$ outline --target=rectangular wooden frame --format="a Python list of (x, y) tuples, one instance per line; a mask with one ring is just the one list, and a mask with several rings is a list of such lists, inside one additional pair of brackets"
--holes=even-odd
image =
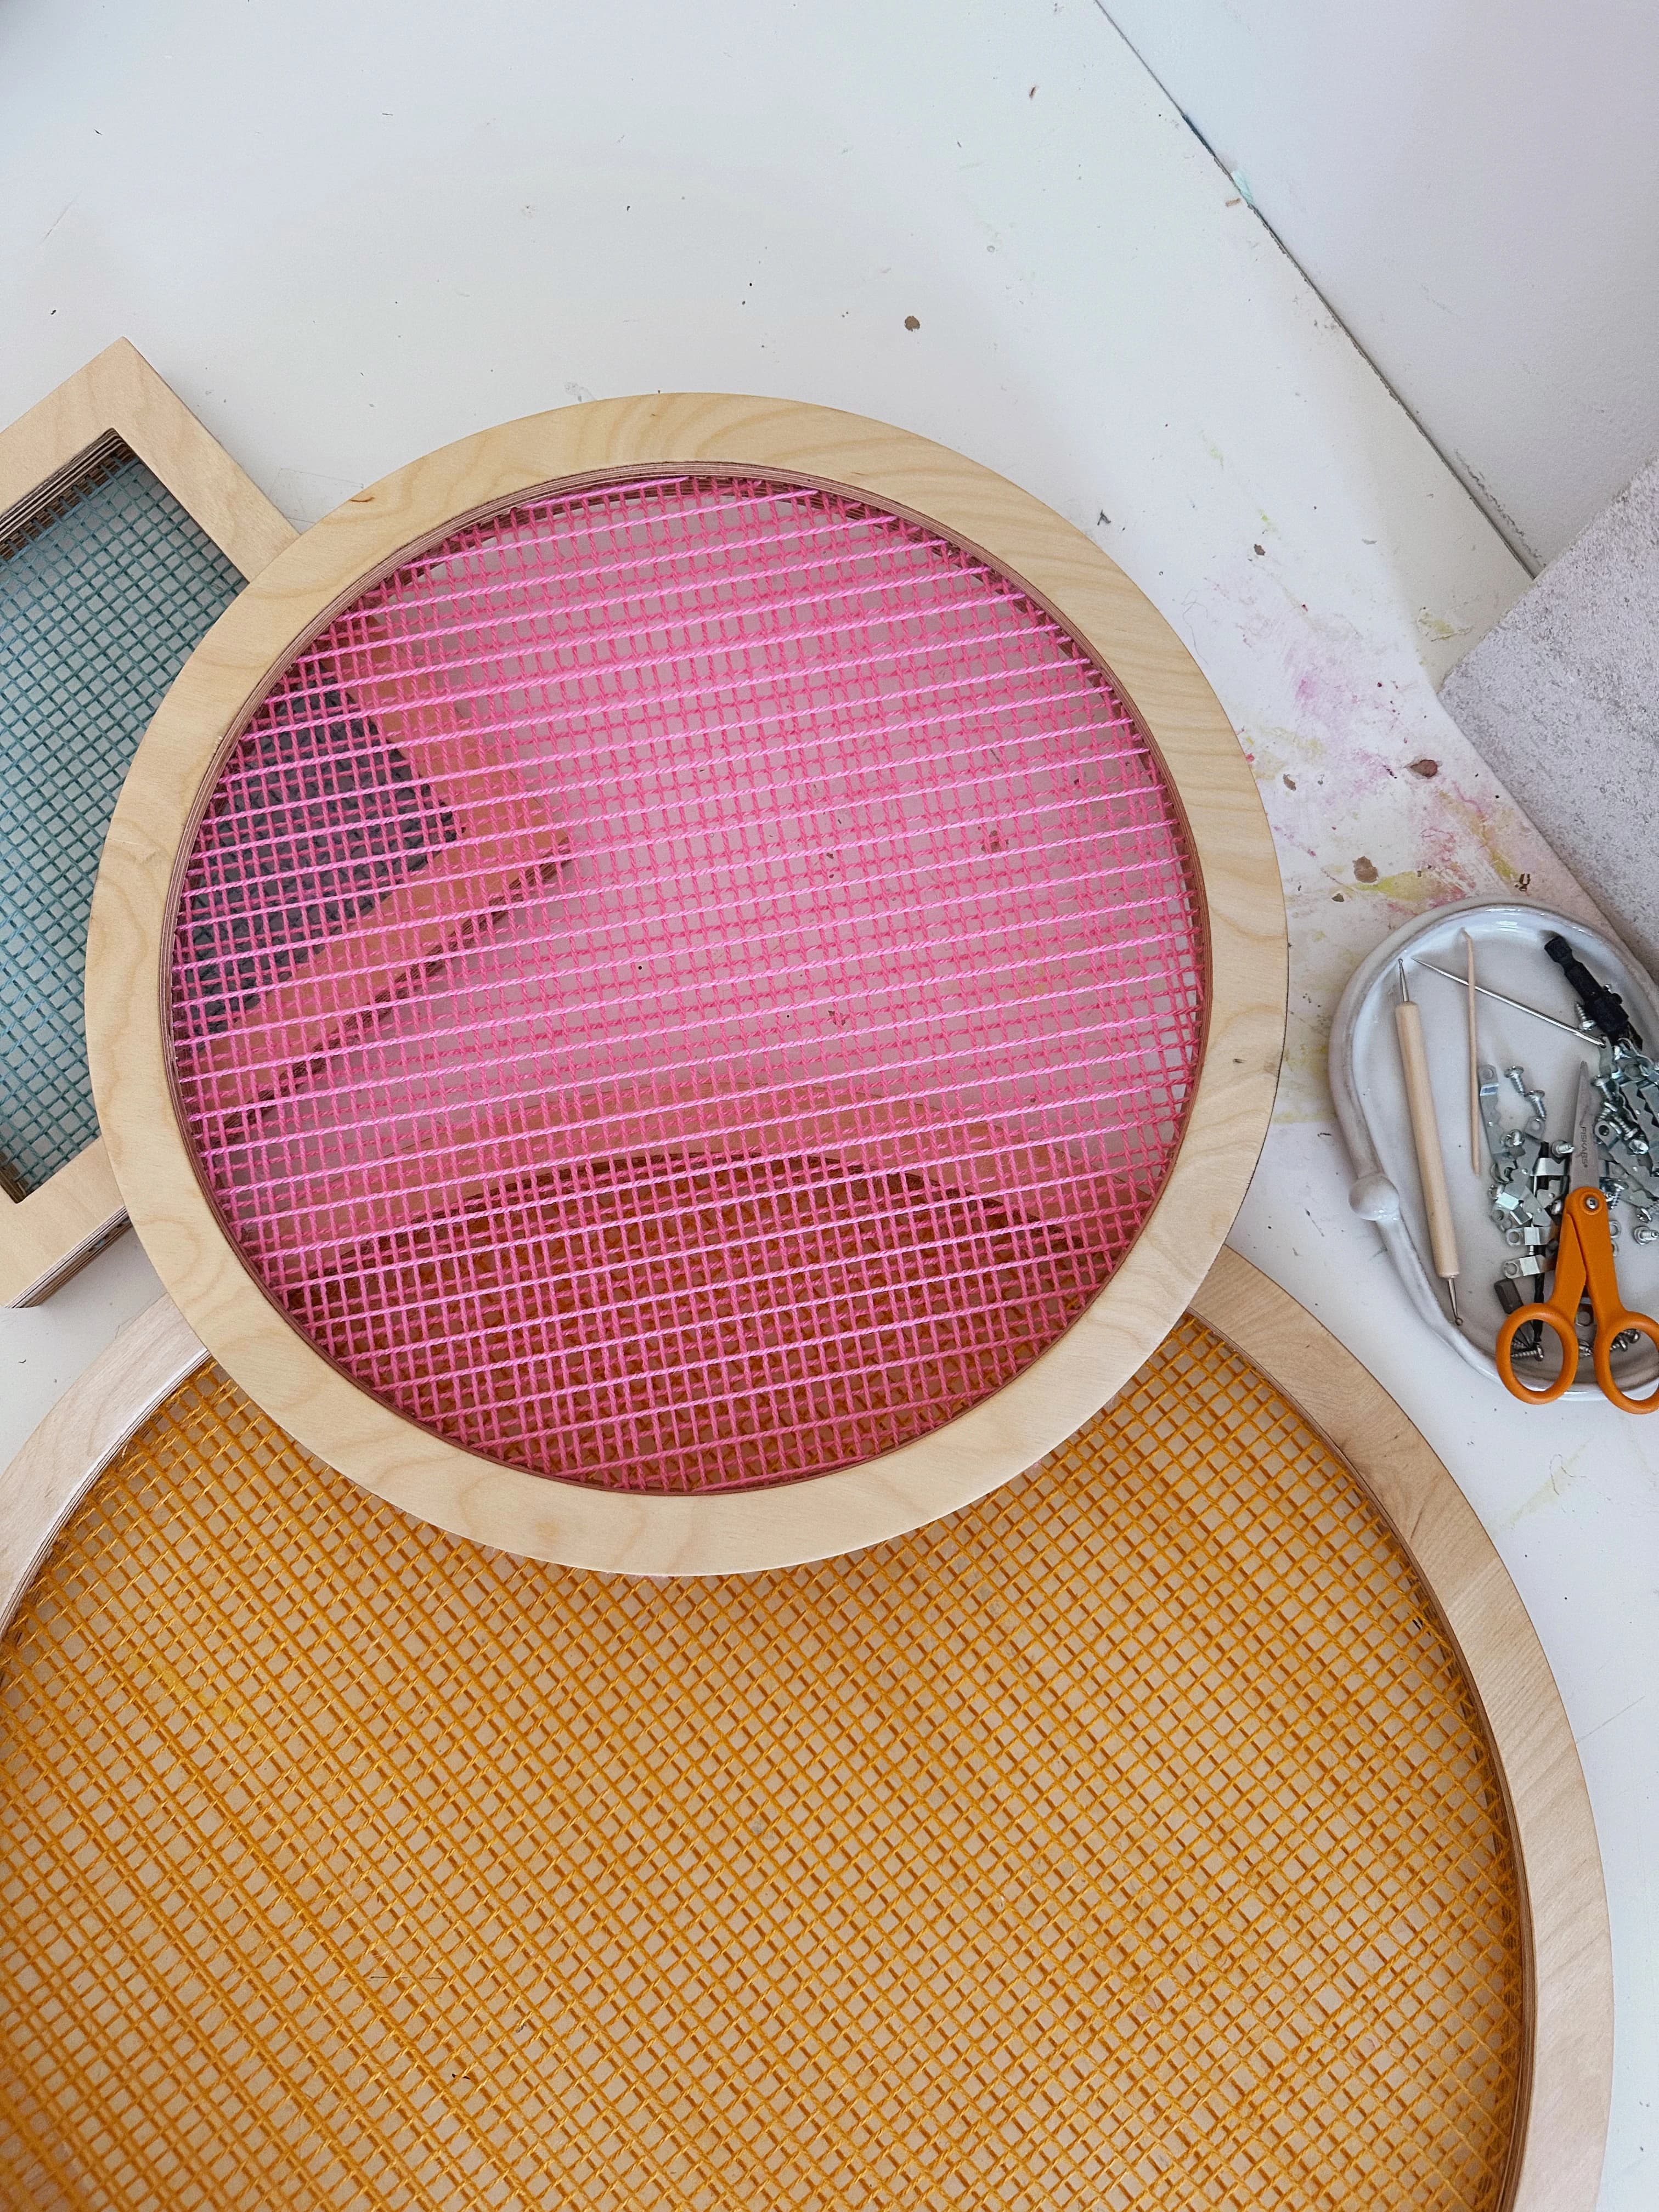
[[(0, 538), (11, 534), (76, 482), (110, 441), (117, 438), (146, 466), (248, 580), (255, 577), (297, 533), (210, 435), (129, 341), (119, 338), (0, 434)], [(123, 1230), (127, 1218), (100, 1139), (97, 1139), (21, 1200), (0, 1191), (0, 1305), (27, 1307), (43, 1301)]]

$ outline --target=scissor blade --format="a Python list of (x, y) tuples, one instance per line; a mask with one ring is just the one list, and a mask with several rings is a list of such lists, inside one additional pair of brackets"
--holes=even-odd
[(1588, 1066), (1580, 1066), (1572, 1127), (1572, 1158), (1569, 1189), (1600, 1186), (1603, 1158), (1595, 1130), (1602, 1103)]

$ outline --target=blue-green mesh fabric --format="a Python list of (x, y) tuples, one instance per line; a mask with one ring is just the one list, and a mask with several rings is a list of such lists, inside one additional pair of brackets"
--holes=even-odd
[(98, 1129), (87, 1066), (82, 1007), (88, 911), (103, 840), (128, 765), (148, 722), (194, 645), (242, 586), (240, 574), (142, 463), (123, 449), (0, 548), (0, 1167), (14, 1192), (35, 1188), (94, 1138)]

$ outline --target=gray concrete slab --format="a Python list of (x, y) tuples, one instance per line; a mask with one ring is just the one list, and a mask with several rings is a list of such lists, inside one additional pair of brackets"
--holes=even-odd
[(1545, 571), (1505, 617), (1452, 671), (1442, 688), (1441, 701), (1587, 890), (1651, 969), (1659, 969), (1659, 460), (1655, 460)]

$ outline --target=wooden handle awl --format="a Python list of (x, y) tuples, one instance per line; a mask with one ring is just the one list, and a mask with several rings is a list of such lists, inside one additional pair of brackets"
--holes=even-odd
[(1419, 1007), (1407, 1000), (1395, 1007), (1395, 1026), (1412, 1121), (1435, 1270), (1443, 1279), (1456, 1278), (1461, 1269), (1439, 1134), (1431, 1088)]

